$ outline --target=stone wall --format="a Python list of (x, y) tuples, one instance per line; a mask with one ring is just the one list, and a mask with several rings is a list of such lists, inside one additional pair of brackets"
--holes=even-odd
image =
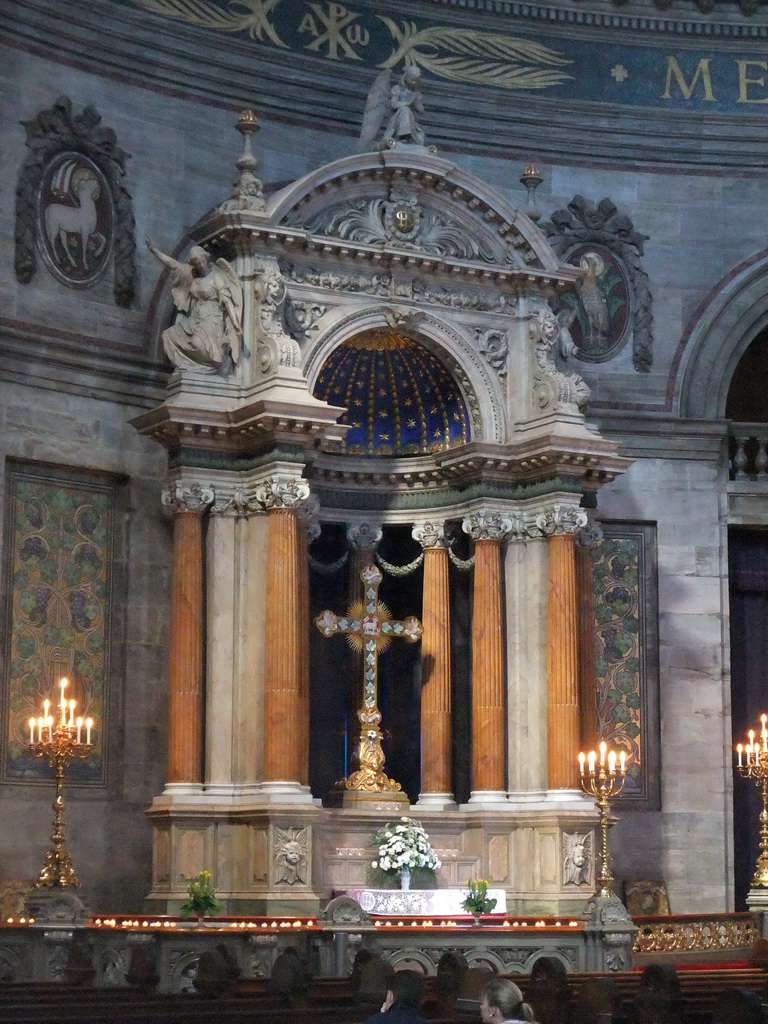
[[(288, 85), (277, 88), (275, 52), (249, 50), (239, 37), (231, 47), (243, 66), (231, 88), (214, 86), (213, 36), (178, 30), (188, 49), (183, 69), (157, 57), (152, 25), (123, 4), (102, 52), (88, 56), (93, 14), (73, 9), (61, 50), (52, 47), (60, 25), (44, 2), (29, 3), (0, 51), (1, 121), (0, 171), (6, 184), (15, 182), (26, 153), (21, 125), (65, 94), (78, 112), (92, 103), (129, 154), (125, 184), (133, 198), (139, 275), (137, 298), (129, 310), (115, 307), (108, 277), (91, 290), (68, 290), (40, 266), (29, 285), (14, 278), (14, 194), (10, 186), (0, 192), (0, 399), (3, 455), (125, 475), (129, 496), (124, 541), (129, 571), (120, 620), (122, 654), (112, 673), (121, 700), (106, 791), (72, 792), (68, 808), (72, 852), (89, 894), (104, 912), (133, 909), (149, 889), (149, 828), (141, 811), (162, 786), (169, 526), (160, 516), (159, 494), (167, 463), (163, 453), (129, 426), (130, 417), (161, 398), (166, 371), (152, 325), (160, 302), (157, 266), (142, 244), (147, 233), (168, 252), (193, 232), (196, 220), (228, 194), (240, 145), (232, 125), (244, 102), (268, 111), (254, 145), (265, 183), (284, 183), (349, 152), (374, 69), (326, 63), (311, 55), (286, 59)], [(536, 97), (484, 96), (478, 121), (456, 116), (456, 94), (442, 81), (433, 88), (441, 155), (490, 183), (521, 207), (526, 196), (518, 181), (524, 160), (536, 159), (544, 179), (535, 199), (547, 218), (579, 193), (594, 203), (608, 196), (648, 239), (642, 259), (653, 297), (654, 359), (649, 374), (632, 369), (630, 344), (608, 363), (577, 365), (592, 389), (594, 414), (637, 460), (631, 471), (600, 494), (600, 515), (658, 522), (661, 689), (662, 811), (625, 813), (614, 833), (618, 876), (665, 876), (674, 912), (727, 910), (731, 900), (728, 632), (722, 460), (717, 434), (691, 442), (675, 418), (687, 402), (679, 384), (696, 326), (742, 265), (764, 252), (768, 221), (763, 169), (753, 150), (758, 115), (686, 121), (684, 111), (656, 118), (659, 133), (642, 160), (638, 119), (614, 107), (599, 122), (586, 107), (565, 103), (558, 115), (569, 131), (553, 138), (551, 108)], [(6, 830), (0, 840), (0, 870), (6, 877), (36, 875), (47, 837), (50, 793), (38, 787), (1, 785), (0, 798), (26, 826)], [(707, 160), (708, 134), (743, 138), (720, 167)], [(650, 164), (677, 123), (685, 128), (688, 150)], [(490, 127), (497, 116), (508, 139), (512, 114), (520, 121), (505, 152)], [(746, 310), (737, 328), (741, 340), (763, 324)], [(620, 419), (626, 412), (642, 414), (642, 436)], [(42, 44), (34, 42), (34, 22), (45, 28)], [(198, 60), (204, 65), (197, 89), (191, 88)], [(423, 85), (429, 129), (430, 80)], [(633, 159), (622, 162), (622, 139)], [(454, 123), (444, 112), (454, 100)], [(722, 39), (722, 48), (747, 44)]]

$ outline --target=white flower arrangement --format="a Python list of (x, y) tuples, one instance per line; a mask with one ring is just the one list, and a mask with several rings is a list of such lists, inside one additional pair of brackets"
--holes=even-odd
[(398, 821), (389, 823), (374, 834), (372, 844), (378, 846), (378, 859), (372, 861), (372, 868), (388, 873), (398, 873), (404, 869), (411, 870), (419, 868), (435, 871), (440, 867), (441, 863), (430, 843), (429, 838), (420, 822), (406, 817), (401, 817)]

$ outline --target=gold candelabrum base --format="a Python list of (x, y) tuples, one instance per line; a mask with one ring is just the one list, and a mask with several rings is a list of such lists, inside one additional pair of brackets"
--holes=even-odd
[(362, 708), (358, 713), (358, 719), (360, 723), (360, 738), (357, 749), (358, 769), (348, 777), (340, 781), (337, 785), (347, 791), (377, 793), (385, 793), (400, 792), (401, 785), (387, 776), (384, 771), (385, 757), (381, 744), (383, 736), (379, 728), (382, 716), (378, 708)]
[(753, 779), (760, 789), (762, 804), (762, 809), (759, 816), (760, 830), (760, 851), (756, 863), (755, 873), (752, 880), (752, 887), (768, 887), (768, 732), (766, 728), (766, 715), (762, 715), (762, 745), (754, 740), (754, 732), (750, 730), (749, 737), (750, 741), (747, 746), (737, 745), (738, 761), (737, 770), (743, 778)]
[(615, 765), (615, 758), (606, 763), (605, 752), (605, 744), (601, 744), (601, 755), (599, 763), (591, 753), (588, 769), (582, 764), (580, 770), (580, 781), (583, 791), (595, 800), (599, 815), (600, 841), (599, 866), (596, 895), (605, 898), (611, 897), (617, 898), (612, 886), (614, 878), (610, 870), (608, 842), (608, 832), (613, 823), (610, 819), (610, 798), (617, 796), (623, 790), (626, 777), (622, 759), (622, 768), (617, 771)]
[(52, 805), (54, 816), (51, 836), (52, 846), (46, 854), (43, 866), (36, 883), (37, 887), (81, 887), (73, 866), (70, 855), (65, 846), (63, 781), (65, 764), (69, 761), (86, 757), (91, 747), (90, 743), (85, 744), (78, 741), (78, 730), (61, 722), (54, 728), (45, 727), (40, 730), (43, 737), (47, 734), (48, 738), (41, 738), (38, 742), (29, 744), (30, 749), (35, 756), (48, 758), (50, 766), (55, 768), (55, 795)]

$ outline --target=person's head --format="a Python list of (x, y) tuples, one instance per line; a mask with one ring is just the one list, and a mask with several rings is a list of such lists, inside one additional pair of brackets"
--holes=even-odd
[(196, 276), (203, 276), (207, 273), (209, 266), (209, 259), (208, 254), (201, 246), (193, 246), (189, 253), (188, 261)]
[(480, 1009), (483, 1024), (501, 1024), (505, 1021), (510, 1020), (533, 1021), (533, 1014), (529, 1005), (524, 1002), (521, 990), (512, 982), (506, 979), (496, 978), (486, 984), (482, 991)]
[(419, 86), (421, 75), (420, 68), (416, 65), (408, 65), (403, 72), (403, 82), (411, 87)]
[(398, 1002), (406, 1005), (414, 1009), (418, 1009), (424, 997), (424, 982), (421, 974), (413, 970), (400, 970), (395, 972), (389, 991), (392, 995), (392, 1002)]

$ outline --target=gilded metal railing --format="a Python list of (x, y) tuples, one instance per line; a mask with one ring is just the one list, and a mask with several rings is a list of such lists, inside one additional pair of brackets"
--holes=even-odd
[(735, 951), (750, 948), (759, 935), (757, 924), (750, 913), (739, 914), (642, 917), (632, 918), (638, 928), (633, 949), (635, 953), (702, 951)]

